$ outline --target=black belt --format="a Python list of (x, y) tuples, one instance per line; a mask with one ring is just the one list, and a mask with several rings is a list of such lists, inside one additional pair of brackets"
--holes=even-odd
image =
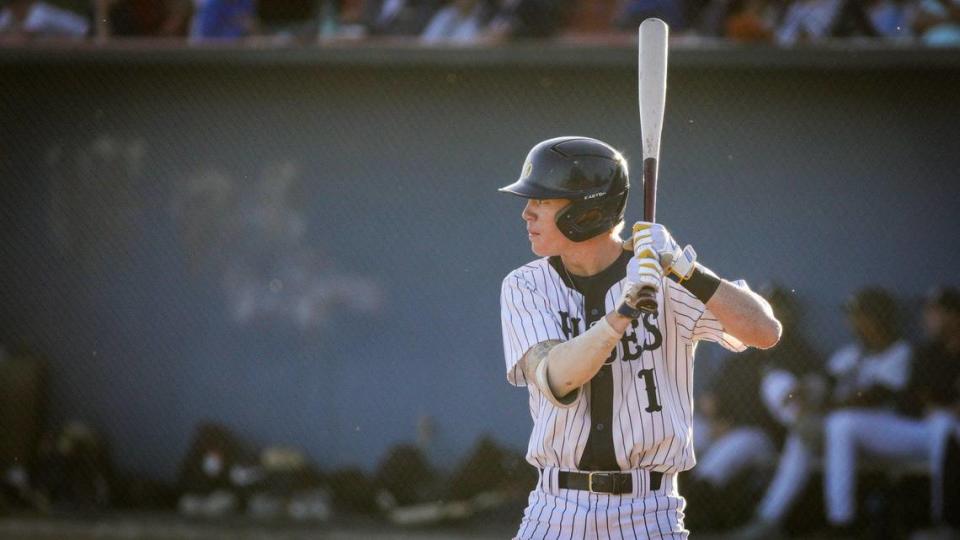
[[(596, 493), (623, 494), (631, 493), (633, 489), (632, 474), (622, 472), (584, 472), (558, 471), (558, 488), (563, 489), (583, 490)], [(650, 471), (649, 476), (650, 483), (649, 490), (654, 491), (661, 487), (663, 472)]]

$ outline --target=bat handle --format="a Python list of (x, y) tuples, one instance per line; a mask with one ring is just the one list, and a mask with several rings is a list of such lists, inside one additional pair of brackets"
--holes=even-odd
[(658, 158), (654, 157), (647, 157), (643, 160), (644, 202), (644, 220), (650, 222), (656, 222), (657, 185), (658, 171)]
[[(658, 159), (654, 157), (644, 158), (643, 165), (644, 193), (644, 220), (650, 222), (655, 222), (656, 216), (656, 204), (658, 165)], [(658, 310), (658, 305), (655, 288), (650, 286), (644, 286), (639, 293), (638, 308), (645, 313), (656, 314)]]
[(639, 310), (645, 313), (655, 314), (658, 310), (658, 304), (656, 296), (656, 288), (649, 286), (645, 286), (640, 291), (637, 306)]

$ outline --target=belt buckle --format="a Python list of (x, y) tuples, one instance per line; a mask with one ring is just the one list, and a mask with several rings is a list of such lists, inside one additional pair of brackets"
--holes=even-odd
[(591, 471), (588, 475), (588, 491), (592, 493), (608, 493), (606, 492), (595, 491), (593, 488), (593, 480), (595, 474), (609, 474), (602, 471)]

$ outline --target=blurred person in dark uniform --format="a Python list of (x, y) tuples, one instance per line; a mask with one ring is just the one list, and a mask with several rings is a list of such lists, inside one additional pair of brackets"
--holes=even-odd
[(775, 474), (762, 499), (753, 520), (734, 534), (737, 539), (765, 539), (776, 535), (813, 474), (817, 457), (822, 454), (824, 443), (824, 419), (828, 414), (837, 415), (852, 410), (893, 410), (908, 381), (911, 355), (911, 347), (902, 336), (899, 307), (891, 295), (880, 287), (867, 287), (857, 292), (842, 305), (855, 340), (832, 353), (827, 365), (827, 381), (813, 374), (799, 378), (784, 372), (771, 373), (764, 382), (764, 392), (769, 403), (775, 405), (775, 414), (789, 429)]
[(856, 408), (837, 411), (826, 418), (825, 489), (828, 518), (833, 526), (849, 526), (855, 516), (855, 485), (858, 457), (896, 463), (922, 462), (929, 465), (931, 477), (931, 516), (934, 524), (942, 523), (943, 468), (948, 441), (957, 433), (960, 408), (960, 293), (953, 288), (935, 290), (927, 299), (924, 309), (924, 327), (928, 341), (915, 353), (910, 380), (900, 411)]

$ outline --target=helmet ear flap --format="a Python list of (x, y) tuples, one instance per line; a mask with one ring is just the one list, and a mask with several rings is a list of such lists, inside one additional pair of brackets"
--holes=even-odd
[(591, 228), (599, 224), (599, 222), (603, 220), (604, 216), (600, 208), (594, 207), (585, 210), (576, 217), (575, 222), (578, 227), (586, 229)]
[(558, 228), (564, 236), (573, 241), (582, 241), (580, 228), (577, 224), (578, 210), (576, 203), (571, 203), (556, 213), (555, 222)]
[(626, 202), (627, 195), (625, 191), (622, 195), (606, 198), (602, 198), (591, 201), (580, 201), (572, 203), (558, 212), (555, 218), (558, 229), (569, 239), (575, 242), (581, 242), (601, 234), (613, 228), (622, 220)]

